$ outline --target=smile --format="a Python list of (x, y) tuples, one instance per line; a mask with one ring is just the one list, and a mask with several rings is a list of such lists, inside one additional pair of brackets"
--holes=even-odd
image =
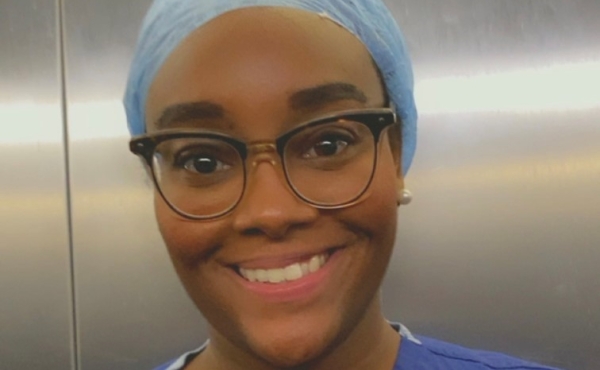
[(329, 258), (329, 253), (322, 253), (311, 257), (311, 258), (303, 262), (297, 262), (281, 268), (267, 269), (249, 269), (239, 268), (239, 273), (242, 277), (251, 282), (255, 282), (277, 284), (294, 281), (298, 280), (306, 276), (314, 273), (320, 270), (326, 263)]

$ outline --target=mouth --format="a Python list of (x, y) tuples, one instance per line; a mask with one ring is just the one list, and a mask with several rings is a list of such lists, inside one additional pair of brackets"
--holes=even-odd
[(321, 269), (326, 264), (330, 257), (335, 252), (335, 248), (323, 253), (317, 254), (309, 257), (301, 261), (297, 262), (278, 268), (258, 268), (254, 269), (237, 267), (238, 274), (246, 280), (253, 283), (279, 284), (296, 281), (315, 273)]

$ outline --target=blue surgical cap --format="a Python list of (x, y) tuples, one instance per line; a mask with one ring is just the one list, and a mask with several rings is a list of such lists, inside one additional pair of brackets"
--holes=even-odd
[(390, 12), (381, 0), (155, 0), (145, 18), (135, 54), (131, 67), (124, 101), (130, 133), (134, 135), (144, 134), (145, 130), (145, 111), (148, 92), (151, 84), (162, 65), (178, 45), (191, 33), (199, 27), (222, 14), (235, 9), (256, 6), (278, 6), (295, 8), (326, 15), (359, 38), (366, 46), (382, 74), (391, 100), (402, 122), (403, 148), (402, 157), (403, 173), (406, 174), (411, 164), (416, 146), (416, 130), (417, 114), (413, 93), (413, 76), (412, 67), (405, 42), (401, 32)]

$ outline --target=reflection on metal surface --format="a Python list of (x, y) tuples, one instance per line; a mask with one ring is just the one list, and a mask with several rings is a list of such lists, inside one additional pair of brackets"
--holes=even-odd
[(56, 144), (62, 148), (62, 130), (57, 130), (56, 120), (61, 114), (58, 104), (49, 104), (30, 102), (12, 102), (9, 104), (0, 103), (0, 145), (5, 145), (47, 143)]
[(600, 62), (553, 66), (515, 71), (497, 72), (479, 76), (451, 76), (434, 79), (420, 80), (416, 86), (416, 99), (420, 114), (441, 114), (491, 112), (503, 112), (520, 113), (541, 111), (548, 112), (592, 109), (600, 107)]
[[(580, 181), (588, 179), (600, 181), (600, 148), (597, 153), (587, 154), (559, 159), (533, 159), (510, 162), (506, 161), (495, 164), (467, 166), (456, 168), (447, 168), (441, 167), (437, 169), (419, 174), (418, 179), (413, 179), (423, 186), (438, 184), (442, 181), (445, 187), (484, 187), (490, 184), (509, 186), (516, 186), (539, 182), (542, 178), (550, 181), (555, 177), (559, 177), (561, 181)], [(596, 202), (600, 207), (600, 198), (596, 198)]]
[(41, 370), (56, 369), (72, 369), (72, 346), (70, 273), (65, 174), (65, 164), (58, 56), (56, 2), (43, 0), (0, 0), (0, 368), (8, 370), (25, 369)]
[(123, 124), (125, 122), (125, 114), (121, 100), (114, 99), (110, 100), (100, 100), (88, 102), (81, 102), (72, 104), (69, 108), (69, 116), (71, 120), (80, 123), (71, 128), (69, 132), (71, 141), (90, 140), (97, 140), (119, 138), (124, 138), (128, 136), (127, 126)]
[[(600, 76), (599, 1), (591, 0), (560, 1), (396, 0), (387, 2), (399, 20), (415, 58), (417, 95), (421, 115), (419, 145), (416, 160), (407, 181), (415, 200), (400, 211), (399, 240), (384, 288), (384, 303), (389, 319), (401, 320), (416, 332), (471, 346), (505, 352), (570, 369), (596, 370), (600, 363), (600, 299), (598, 295), (600, 252), (599, 209), (598, 203), (600, 122), (599, 95)], [(158, 233), (152, 213), (152, 187), (139, 161), (128, 152), (125, 120), (120, 104), (125, 78), (141, 18), (151, 0), (108, 1), (102, 0), (66, 1), (67, 75), (77, 299), (82, 370), (121, 368), (144, 370), (199, 345), (206, 334), (205, 325), (178, 282)], [(40, 208), (53, 206), (46, 197)]]

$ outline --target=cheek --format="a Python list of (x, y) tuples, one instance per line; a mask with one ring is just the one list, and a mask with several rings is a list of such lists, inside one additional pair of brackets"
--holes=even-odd
[(363, 227), (370, 233), (371, 241), (371, 246), (370, 251), (373, 265), (380, 273), (370, 271), (378, 286), (380, 285), (385, 271), (389, 263), (395, 242), (397, 226), (397, 189), (398, 183), (394, 164), (389, 154), (389, 161), (382, 161), (375, 176), (369, 204), (361, 210), (362, 217), (365, 223)]
[(372, 202), (367, 209), (363, 210), (363, 216), (367, 223), (366, 227), (371, 233), (372, 240), (377, 249), (377, 253), (380, 258), (385, 260), (386, 265), (394, 245), (396, 235), (397, 221), (396, 188), (395, 183), (392, 178), (392, 181), (380, 182), (379, 185), (372, 195)]
[(216, 221), (212, 222), (200, 222), (186, 219), (178, 215), (167, 205), (159, 194), (155, 192), (154, 206), (155, 208), (155, 214), (159, 229), (169, 253), (177, 271), (181, 274), (185, 270), (192, 270), (196, 268), (198, 264), (208, 259), (218, 248), (226, 234), (223, 231), (224, 227), (223, 222)]
[(376, 171), (371, 186), (370, 197), (362, 204), (361, 211), (363, 219), (369, 224), (375, 238), (382, 238), (387, 239), (392, 238), (392, 243), (395, 235), (397, 216), (397, 200), (398, 188), (402, 186), (402, 180), (397, 177), (397, 172), (394, 160), (392, 154), (387, 145), (381, 151)]
[(397, 187), (400, 183), (396, 175), (396, 169), (391, 153), (383, 151), (367, 198), (362, 202), (353, 207), (339, 213), (341, 221), (345, 223), (348, 228), (360, 232), (368, 241), (368, 247), (361, 250), (360, 262), (356, 262), (357, 268), (362, 271), (356, 275), (371, 277), (363, 280), (361, 284), (366, 284), (369, 291), (373, 290), (375, 285), (378, 285), (386, 269), (393, 250), (396, 235), (397, 223)]

